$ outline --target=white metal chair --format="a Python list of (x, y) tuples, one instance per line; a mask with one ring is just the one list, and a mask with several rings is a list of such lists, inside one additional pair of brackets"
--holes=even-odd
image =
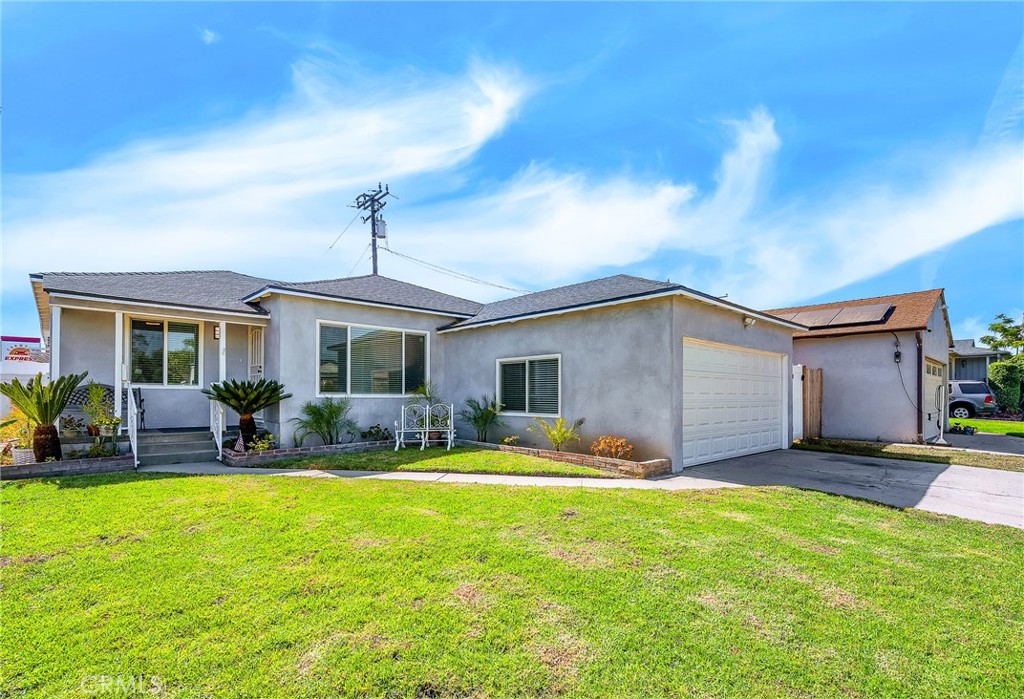
[(450, 450), (454, 443), (455, 436), (454, 413), (454, 404), (436, 404), (430, 406), (427, 414), (428, 418), (427, 432), (442, 432), (446, 441), (446, 449)]
[(399, 422), (395, 420), (396, 453), (400, 447), (405, 446), (407, 433), (416, 436), (420, 443), (421, 450), (425, 447), (427, 438), (427, 410), (422, 404), (403, 405)]

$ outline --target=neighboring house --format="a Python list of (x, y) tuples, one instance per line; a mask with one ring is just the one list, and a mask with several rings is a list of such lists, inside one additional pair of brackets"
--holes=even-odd
[(949, 351), (952, 341), (943, 289), (773, 310), (766, 313), (809, 327), (794, 336), (794, 363), (823, 370), (822, 437), (913, 442), (927, 441), (938, 437), (940, 424), (946, 421), (947, 404), (944, 392)]
[(974, 339), (954, 340), (949, 359), (949, 379), (954, 380), (974, 380), (988, 382), (988, 366), (994, 362), (1004, 361), (1012, 355), (1008, 351), (991, 349), (986, 347), (977, 347)]
[(349, 396), (358, 424), (392, 426), (408, 393), (430, 379), (458, 409), (467, 397), (496, 394), (504, 406), (505, 434), (518, 434), (525, 444), (542, 442), (526, 429), (534, 417), (586, 418), (583, 449), (599, 434), (622, 435), (635, 445), (638, 459), (670, 456), (676, 468), (790, 445), (790, 377), (793, 333), (805, 327), (674, 284), (621, 275), (484, 304), (376, 275), (303, 283), (278, 282), (225, 271), (206, 272), (37, 274), (31, 277), (43, 331), (51, 348), (52, 376), (87, 370), (97, 382), (130, 384), (143, 390), (149, 428), (205, 426), (211, 409), (200, 388), (221, 380), (264, 376), (281, 381), (295, 396), (264, 412), (265, 426), (290, 445), (293, 419), (303, 402), (326, 396)]

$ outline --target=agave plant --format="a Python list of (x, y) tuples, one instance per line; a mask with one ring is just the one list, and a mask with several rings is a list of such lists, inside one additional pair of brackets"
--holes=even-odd
[(485, 395), (478, 400), (470, 397), (465, 400), (466, 407), (457, 413), (459, 417), (471, 424), (476, 429), (477, 441), (486, 442), (489, 430), (496, 427), (502, 427), (506, 424), (501, 420), (500, 415), (502, 406), (497, 402), (495, 397), (489, 397)]
[(290, 393), (285, 393), (283, 384), (275, 380), (261, 379), (254, 381), (250, 380), (244, 381), (228, 380), (213, 384), (207, 389), (203, 389), (202, 393), (212, 400), (219, 402), (239, 414), (239, 431), (244, 445), (248, 445), (256, 438), (257, 430), (253, 414), (265, 408), (276, 404), (292, 396)]
[(317, 402), (306, 401), (302, 406), (298, 416), (290, 420), (298, 426), (292, 438), (298, 446), (302, 446), (305, 438), (312, 434), (318, 436), (324, 445), (337, 444), (341, 443), (344, 436), (349, 437), (345, 441), (352, 441), (358, 430), (357, 424), (347, 415), (351, 409), (351, 401), (346, 398), (325, 398)]
[(70, 401), (73, 392), (87, 376), (87, 372), (59, 377), (50, 383), (44, 384), (41, 373), (24, 384), (15, 378), (8, 383), (0, 384), (0, 393), (8, 397), (12, 404), (21, 410), (33, 426), (32, 440), (34, 457), (37, 462), (43, 462), (48, 459), (61, 460), (62, 456), (59, 436), (55, 423)]
[(565, 418), (557, 418), (552, 425), (540, 418), (534, 418), (535, 424), (527, 426), (528, 431), (544, 433), (555, 451), (560, 451), (563, 445), (571, 441), (580, 442), (579, 428), (584, 424), (584, 417), (570, 423)]

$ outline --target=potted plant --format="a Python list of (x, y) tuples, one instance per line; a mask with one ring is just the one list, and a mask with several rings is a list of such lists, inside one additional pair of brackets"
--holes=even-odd
[(81, 410), (90, 418), (90, 423), (87, 427), (88, 435), (93, 436), (100, 436), (103, 425), (108, 422), (108, 418), (113, 417), (113, 400), (108, 394), (104, 386), (90, 381), (87, 387), (87, 396)]
[(86, 373), (61, 376), (45, 385), (41, 373), (23, 385), (17, 378), (8, 383), (0, 383), (0, 393), (8, 397), (13, 405), (17, 406), (25, 415), (32, 427), (31, 443), (33, 448), (33, 454), (36, 462), (44, 462), (48, 459), (61, 461), (62, 455), (58, 432), (55, 424), (67, 406), (75, 389), (87, 375)]
[(80, 433), (84, 425), (83, 421), (73, 416), (68, 415), (60, 417), (60, 423), (62, 434), (65, 438), (73, 438)]
[(16, 424), (16, 430), (15, 443), (11, 450), (12, 461), (14, 465), (18, 465), (32, 463), (37, 461), (34, 455), (33, 444), (33, 435), (32, 426), (28, 418), (20, 419)]

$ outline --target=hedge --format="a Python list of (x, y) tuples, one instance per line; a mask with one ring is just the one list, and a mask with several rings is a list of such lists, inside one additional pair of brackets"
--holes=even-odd
[(989, 366), (988, 373), (989, 383), (995, 393), (998, 406), (1002, 411), (1015, 411), (1019, 409), (1021, 401), (1022, 368), (1018, 363), (1006, 361), (993, 363)]

